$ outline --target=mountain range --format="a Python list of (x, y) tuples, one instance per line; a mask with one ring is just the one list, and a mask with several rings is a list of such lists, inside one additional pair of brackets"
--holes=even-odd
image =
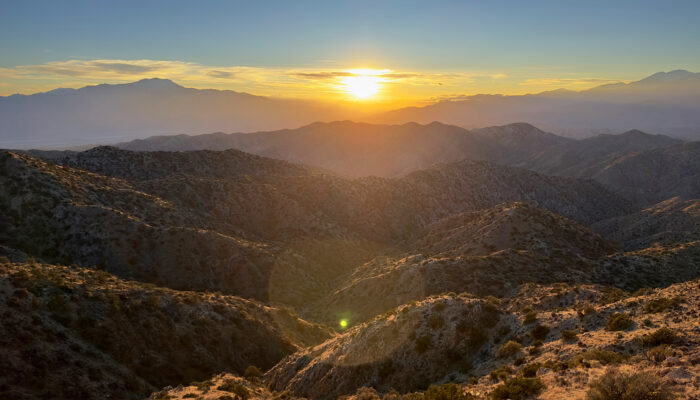
[(216, 132), (250, 132), (302, 126), (313, 122), (349, 119), (381, 124), (428, 123), (438, 121), (471, 129), (526, 121), (563, 136), (586, 137), (598, 133), (618, 133), (634, 129), (664, 134), (688, 140), (697, 140), (700, 136), (700, 74), (681, 70), (657, 73), (635, 82), (604, 85), (580, 92), (561, 90), (524, 95), (482, 95), (464, 96), (440, 101), (424, 107), (411, 107), (375, 114), (360, 113), (352, 108), (313, 101), (265, 97), (225, 90), (185, 88), (167, 79), (148, 79), (126, 84), (88, 86), (78, 89), (58, 89), (42, 93), (0, 97), (0, 148), (56, 148), (113, 143), (156, 135), (193, 134)]
[[(464, 398), (507, 398), (514, 385), (528, 385), (528, 395), (583, 397), (613, 363), (665, 378), (658, 386), (690, 398), (699, 393), (690, 382), (700, 375), (696, 314), (700, 268), (696, 143), (635, 131), (580, 140), (557, 136), (523, 123), (470, 131), (443, 124), (387, 126), (338, 122), (263, 134), (248, 145), (279, 152), (276, 159), (237, 150), (136, 151), (104, 145), (84, 151), (0, 151), (0, 297), (3, 301), (0, 394), (9, 398), (75, 397), (86, 398), (294, 398), (329, 399), (344, 396), (360, 399), (386, 397), (436, 399), (434, 391), (462, 391)], [(241, 134), (149, 139), (120, 145), (126, 147), (229, 142), (250, 136)], [(361, 176), (363, 169), (341, 169), (367, 165), (385, 173), (381, 176)], [(393, 145), (406, 142), (396, 153)]]

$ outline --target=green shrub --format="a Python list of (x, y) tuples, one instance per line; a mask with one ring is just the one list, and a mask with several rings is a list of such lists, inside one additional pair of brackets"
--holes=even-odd
[(550, 331), (550, 327), (543, 325), (537, 325), (531, 330), (531, 334), (534, 339), (540, 340), (544, 340)]
[(662, 344), (662, 345), (657, 346), (648, 351), (647, 356), (652, 360), (656, 362), (662, 362), (668, 357), (673, 355), (673, 351), (666, 345)]
[(451, 383), (440, 385), (431, 385), (424, 393), (423, 400), (469, 400), (476, 398), (470, 394), (465, 393), (459, 385)]
[(521, 344), (511, 340), (506, 343), (497, 350), (496, 355), (499, 358), (508, 358), (514, 356), (520, 352), (522, 348)]
[(541, 368), (541, 364), (539, 363), (532, 363), (523, 367), (521, 371), (523, 376), (524, 377), (529, 378), (536, 377), (537, 371)]
[(537, 318), (537, 316), (536, 312), (532, 311), (527, 312), (525, 315), (523, 323), (526, 324), (530, 324), (536, 322)]
[(504, 364), (493, 370), (489, 373), (489, 375), (490, 379), (495, 380), (505, 381), (513, 372), (512, 368)]
[(256, 379), (262, 377), (263, 374), (261, 370), (255, 366), (253, 365), (249, 365), (244, 372), (243, 376), (247, 379)]
[(630, 374), (611, 369), (604, 373), (601, 377), (590, 384), (586, 396), (586, 400), (669, 400), (674, 398), (673, 394), (660, 378), (647, 372), (629, 373)]
[(565, 341), (573, 341), (577, 339), (577, 334), (575, 331), (571, 330), (562, 330), (561, 335), (561, 339)]
[(241, 398), (245, 400), (249, 397), (249, 391), (242, 383), (238, 382), (234, 379), (227, 379), (217, 388), (218, 390), (227, 391), (235, 394)]
[(423, 353), (427, 351), (431, 346), (431, 336), (427, 335), (425, 335), (415, 339), (415, 350), (419, 353)]
[(677, 296), (672, 298), (660, 298), (651, 300), (645, 304), (644, 309), (645, 313), (658, 313), (664, 311), (668, 309), (675, 308), (683, 302), (682, 298)]
[(537, 395), (544, 389), (544, 385), (539, 378), (514, 378), (495, 388), (495, 389), (491, 394), (491, 398), (495, 400), (519, 400), (528, 398)]
[(578, 366), (584, 364), (584, 361), (588, 361), (595, 360), (600, 362), (604, 364), (617, 364), (625, 361), (628, 357), (627, 355), (612, 351), (608, 350), (598, 349), (594, 349), (579, 354), (574, 357), (571, 362), (571, 366)]
[(652, 333), (643, 336), (642, 339), (643, 344), (648, 347), (657, 346), (663, 344), (670, 344), (676, 341), (677, 337), (676, 333), (672, 330), (666, 327), (662, 327)]
[(634, 323), (632, 319), (629, 314), (623, 313), (613, 313), (607, 320), (606, 324), (605, 329), (609, 331), (621, 331), (626, 330), (632, 327)]
[[(440, 315), (433, 315), (429, 318), (428, 322), (428, 326), (433, 330), (441, 328), (444, 324), (444, 320), (442, 316)], [(440, 303), (438, 304), (442, 304), (444, 303)]]

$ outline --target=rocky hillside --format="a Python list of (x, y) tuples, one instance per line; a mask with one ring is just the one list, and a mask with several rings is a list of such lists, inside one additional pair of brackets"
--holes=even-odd
[[(460, 392), (469, 393), (476, 399), (495, 398), (524, 398), (536, 395), (540, 399), (584, 399), (596, 379), (613, 372), (607, 368), (614, 366), (625, 373), (642, 371), (671, 397), (691, 399), (699, 394), (700, 354), (697, 349), (700, 333), (696, 328), (699, 282), (695, 280), (659, 290), (650, 290), (634, 294), (613, 292), (592, 286), (528, 286), (517, 296), (499, 303), (463, 295), (443, 295), (397, 308), (324, 343), (288, 357), (266, 374), (265, 379), (276, 391), (288, 390), (294, 395), (322, 399), (363, 392), (362, 387), (372, 387), (372, 392), (391, 396), (392, 388), (401, 393), (426, 390), (430, 384), (438, 385), (456, 381)], [(526, 385), (531, 392), (520, 393), (520, 397), (507, 397), (508, 388), (516, 382)], [(427, 397), (437, 388), (424, 392)]]
[(690, 142), (684, 144), (647, 151), (620, 158), (603, 170), (595, 174), (594, 179), (602, 183), (615, 192), (640, 204), (649, 206), (676, 196), (686, 200), (700, 197), (700, 142)]
[(17, 399), (50, 398), (77, 398), (92, 399), (115, 398), (142, 398), (156, 388), (205, 378), (221, 371), (243, 373), (250, 364), (266, 370), (283, 357), (303, 347), (323, 341), (333, 335), (329, 330), (300, 319), (288, 310), (272, 308), (259, 303), (217, 293), (176, 291), (131, 281), (122, 280), (104, 271), (50, 265), (36, 262), (12, 263), (3, 255), (0, 259), (0, 301), (4, 304), (0, 324), (3, 334), (0, 338), (0, 397)]
[(681, 200), (677, 196), (632, 214), (595, 223), (592, 228), (607, 237), (621, 244), (628, 250), (640, 250), (657, 244), (666, 245), (700, 240), (700, 200), (696, 199), (688, 200)]

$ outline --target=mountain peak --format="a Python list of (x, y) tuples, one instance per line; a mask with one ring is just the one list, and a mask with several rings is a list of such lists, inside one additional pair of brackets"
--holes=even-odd
[(652, 83), (659, 82), (667, 82), (685, 78), (696, 74), (686, 70), (678, 69), (667, 72), (658, 72), (647, 77), (638, 82), (648, 82)]
[(127, 85), (132, 86), (136, 86), (150, 88), (183, 88), (173, 81), (169, 79), (157, 78), (146, 78), (138, 81), (127, 84)]

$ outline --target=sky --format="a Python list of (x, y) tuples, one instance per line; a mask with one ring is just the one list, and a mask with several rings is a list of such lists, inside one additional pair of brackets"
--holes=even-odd
[(481, 93), (523, 94), (563, 88), (581, 90), (606, 83), (637, 80), (656, 72), (680, 69), (700, 72), (700, 1), (422, 1), (163, 1), (94, 0), (86, 1), (22, 1), (0, 0), (0, 96), (16, 93), (30, 94), (60, 87), (80, 87), (88, 84), (129, 82), (150, 77), (169, 78), (186, 87), (228, 89), (261, 95), (400, 105), (427, 103), (444, 98)]

